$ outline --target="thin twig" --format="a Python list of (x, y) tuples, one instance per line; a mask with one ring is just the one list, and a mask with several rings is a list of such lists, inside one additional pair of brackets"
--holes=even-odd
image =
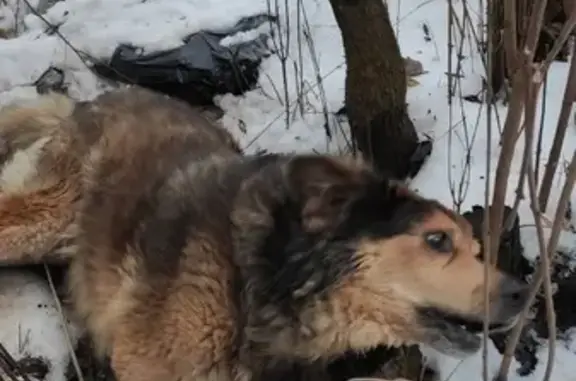
[(547, 102), (547, 98), (548, 92), (547, 93), (548, 85), (548, 72), (543, 72), (543, 80), (542, 95), (541, 110), (539, 130), (538, 135), (538, 139), (536, 147), (536, 155), (534, 169), (535, 167), (535, 181), (538, 185), (540, 178), (540, 167), (542, 151), (542, 147), (545, 127), (545, 119)]
[(49, 21), (41, 14), (30, 4), (29, 0), (22, 0), (30, 9), (31, 13), (32, 13), (48, 26), (53, 33), (61, 39), (78, 57), (90, 71), (92, 71), (91, 66), (89, 60), (92, 60), (92, 57), (81, 51), (71, 44), (69, 40), (59, 31), (57, 26), (55, 26)]
[(555, 134), (542, 180), (539, 197), (539, 209), (544, 212), (546, 209), (550, 193), (552, 186), (552, 182), (558, 166), (564, 140), (568, 127), (568, 123), (570, 115), (576, 95), (576, 44), (574, 44), (568, 77), (565, 87), (564, 96), (560, 113), (557, 123)]
[[(544, 285), (545, 300), (547, 315), (547, 320), (549, 335), (549, 355), (544, 380), (548, 380), (551, 374), (555, 351), (556, 317), (554, 311), (550, 275), (550, 264), (551, 256), (546, 255), (546, 247), (543, 230), (542, 222), (540, 218), (541, 212), (538, 208), (536, 187), (535, 172), (530, 155), (526, 165), (530, 198), (530, 205), (535, 221), (539, 248), (542, 255), (542, 260), (541, 264), (543, 271), (544, 277), (543, 281)], [(535, 113), (538, 93), (540, 82), (531, 82), (527, 93), (526, 112), (526, 146), (532, 151), (535, 127)]]
[(496, 170), (495, 183), (492, 205), (494, 209), (491, 216), (490, 227), (492, 234), (491, 245), (488, 251), (491, 259), (495, 264), (495, 257), (499, 245), (504, 211), (504, 205), (510, 168), (514, 152), (515, 136), (519, 128), (524, 104), (524, 95), (527, 90), (527, 81), (531, 79), (525, 70), (532, 64), (543, 20), (547, 0), (543, 0), (537, 3), (536, 9), (532, 12), (529, 25), (530, 25), (527, 38), (523, 49), (515, 59), (518, 66), (516, 71), (512, 75), (512, 93), (507, 117), (502, 135), (501, 152)]
[(30, 4), (29, 0), (22, 0), (30, 9), (32, 14), (40, 19), (48, 28), (48, 29), (63, 41), (65, 45), (69, 47), (76, 55), (90, 72), (98, 78), (102, 80), (107, 80), (107, 78), (103, 76), (92, 68), (92, 64), (96, 63), (106, 67), (112, 71), (128, 84), (135, 84), (132, 80), (116, 69), (105, 62), (96, 58), (85, 52), (77, 48), (60, 32), (58, 27), (45, 18), (41, 13)]
[[(522, 171), (520, 175), (519, 186), (523, 186), (523, 180), (525, 177), (526, 171), (530, 168), (534, 131), (535, 109), (537, 91), (536, 93), (537, 84), (530, 82), (527, 87), (527, 90), (525, 94), (525, 101), (526, 105), (525, 110), (525, 136), (524, 155), (522, 165)], [(501, 365), (501, 369), (507, 369), (508, 367), (516, 347), (509, 344), (506, 349), (511, 349), (504, 354)], [(497, 380), (503, 380), (504, 375), (502, 373)], [(541, 226), (540, 220), (536, 218), (536, 223)], [(520, 199), (519, 195), (517, 195), (516, 203)], [(526, 67), (521, 67), (520, 70), (526, 70)], [(533, 67), (530, 69), (534, 70)]]
[(490, 275), (489, 277), (492, 262), (489, 249), (491, 246), (490, 221), (490, 201), (491, 177), (492, 135), (492, 113), (494, 102), (492, 80), (493, 53), (494, 47), (492, 35), (494, 27), (493, 6), (494, 0), (487, 0), (487, 7), (488, 35), (486, 39), (487, 43), (487, 56), (485, 68), (487, 77), (486, 90), (486, 94), (488, 99), (486, 112), (487, 128), (486, 164), (485, 173), (484, 212), (482, 231), (484, 251), (484, 288), (483, 293), (484, 305), (483, 334), (482, 361), (482, 373), (483, 381), (488, 381), (488, 374), (489, 370), (488, 361), (489, 323), (490, 310), (489, 305)]
[(532, 62), (535, 54), (542, 28), (546, 7), (548, 3), (548, 0), (540, 0), (534, 4), (529, 22), (528, 30), (528, 34), (523, 48), (523, 53), (527, 55), (527, 61)]
[[(453, 126), (453, 103), (452, 99), (457, 91), (460, 104), (461, 121), (464, 138), (460, 138), (459, 134), (454, 132), (451, 127), (448, 131), (448, 161), (447, 165), (449, 188), (455, 210), (459, 212), (468, 192), (470, 183), (471, 153), (476, 133), (478, 129), (480, 117), (477, 118), (477, 123), (472, 134), (469, 133), (468, 119), (463, 105), (464, 101), (460, 77), (462, 77), (464, 50), (466, 38), (466, 25), (472, 23), (467, 10), (467, 3), (463, 2), (464, 18), (461, 24), (459, 21), (452, 3), (449, 4), (449, 13), (452, 17), (449, 20), (450, 30), (454, 29), (459, 32), (459, 39), (458, 48), (455, 54), (457, 58), (455, 72), (452, 73), (451, 62), (447, 72), (448, 77), (454, 80), (449, 91), (449, 125)], [(452, 160), (452, 137), (453, 133), (459, 138), (466, 149), (463, 166), (457, 186), (455, 186), (452, 173), (453, 169)], [(451, 39), (456, 37), (454, 33), (449, 34), (448, 48), (451, 56), (454, 45)]]
[[(503, 3), (505, 24), (503, 32), (504, 36), (504, 41), (506, 60), (506, 65), (510, 73), (514, 73), (517, 68), (518, 47), (517, 38), (517, 26), (516, 1), (504, 1)], [(496, 6), (501, 6), (501, 3), (498, 2)]]
[(490, 228), (491, 236), (490, 245), (487, 251), (487, 259), (496, 264), (496, 256), (500, 241), (500, 236), (502, 228), (502, 222), (504, 211), (504, 205), (512, 159), (514, 154), (515, 138), (521, 120), (524, 107), (524, 101), (523, 96), (526, 91), (526, 78), (520, 70), (514, 74), (511, 98), (507, 117), (505, 123), (501, 141), (501, 152), (498, 159), (494, 183), (495, 185), (492, 200), (492, 209), (490, 219)]
[(554, 310), (554, 306), (550, 275), (550, 264), (552, 255), (549, 255), (546, 251), (546, 246), (544, 240), (544, 236), (542, 224), (540, 218), (540, 212), (538, 208), (536, 186), (534, 171), (531, 160), (528, 160), (528, 171), (527, 175), (529, 180), (530, 205), (536, 222), (536, 228), (539, 248), (542, 255), (541, 267), (542, 269), (545, 300), (546, 312), (546, 318), (549, 342), (548, 349), (548, 357), (543, 380), (548, 381), (551, 377), (554, 361), (556, 345), (556, 315)]
[(72, 362), (78, 377), (78, 381), (84, 381), (83, 375), (80, 367), (78, 359), (75, 353), (74, 348), (66, 319), (58, 296), (54, 284), (50, 271), (47, 265), (44, 263), (43, 265), (50, 288), (53, 295), (58, 312), (60, 316), (63, 329), (69, 349)]
[[(532, 279), (530, 294), (525, 307), (518, 322), (511, 332), (500, 367), (497, 378), (498, 381), (502, 381), (506, 380), (512, 357), (533, 302), (546, 276), (546, 269), (541, 265)], [(546, 251), (540, 254), (552, 258), (555, 253), (562, 227), (565, 212), (573, 190), (576, 179), (576, 151), (575, 151), (568, 169), (566, 179), (560, 197)], [(537, 225), (540, 221), (536, 219)]]
[[(4, 366), (0, 365), (0, 369), (9, 377), (10, 377), (12, 381), (22, 381), (17, 377), (20, 376), (23, 381), (30, 381), (28, 375), (21, 371), (20, 367), (9, 352), (4, 346), (4, 345), (0, 343), (0, 364), (3, 364)], [(19, 375), (14, 374), (15, 372)]]

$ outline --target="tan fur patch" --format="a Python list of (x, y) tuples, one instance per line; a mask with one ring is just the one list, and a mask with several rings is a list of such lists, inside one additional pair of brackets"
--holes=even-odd
[(20, 192), (26, 192), (28, 183), (38, 175), (38, 164), (42, 154), (42, 150), (46, 144), (50, 139), (50, 137), (43, 137), (32, 143), (28, 148), (15, 152), (10, 160), (4, 163), (0, 172), (0, 188), (1, 192), (7, 194), (11, 193), (16, 194)]

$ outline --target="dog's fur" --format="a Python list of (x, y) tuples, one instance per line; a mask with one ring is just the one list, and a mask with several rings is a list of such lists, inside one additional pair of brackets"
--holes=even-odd
[(82, 159), (86, 148), (77, 142), (78, 136), (72, 118), (74, 104), (69, 98), (54, 94), (39, 99), (31, 104), (5, 107), (0, 110), (0, 258), (4, 264), (39, 262), (48, 251), (53, 257), (65, 260), (74, 252), (65, 242), (70, 242), (64, 237), (74, 237), (75, 205), (79, 199), (80, 172)]
[[(315, 369), (349, 351), (365, 351), (380, 345), (424, 343), (444, 351), (471, 353), (479, 348), (480, 339), (449, 320), (448, 314), (475, 320), (482, 319), (484, 298), (484, 267), (476, 258), (479, 248), (466, 221), (435, 201), (422, 198), (396, 182), (380, 176), (361, 160), (323, 155), (280, 155), (244, 156), (227, 131), (205, 120), (182, 102), (143, 89), (127, 88), (101, 95), (97, 100), (54, 111), (45, 121), (34, 117), (37, 109), (29, 107), (25, 123), (47, 126), (46, 134), (36, 134), (35, 142), (46, 136), (37, 172), (30, 175), (27, 202), (37, 195), (48, 204), (56, 224), (37, 232), (36, 249), (57, 239), (45, 232), (65, 231), (76, 238), (69, 275), (70, 292), (78, 315), (83, 319), (99, 353), (110, 355), (118, 381), (158, 381), (162, 380), (235, 381), (264, 379), (285, 368)], [(492, 268), (489, 292), (492, 322), (508, 324), (519, 312), (525, 297), (523, 288), (514, 280)], [(29, 252), (30, 248), (16, 243), (1, 231), (0, 247)], [(23, 140), (0, 131), (8, 147)], [(6, 198), (17, 197), (7, 192), (0, 202), (4, 211), (10, 207)], [(15, 123), (0, 124), (7, 131), (16, 131)], [(32, 143), (18, 143), (22, 149), (32, 147)], [(33, 230), (35, 225), (18, 223)]]

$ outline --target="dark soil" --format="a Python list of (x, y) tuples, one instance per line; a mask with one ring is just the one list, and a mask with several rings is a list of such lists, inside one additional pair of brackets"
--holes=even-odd
[(331, 377), (329, 381), (345, 381), (354, 377), (364, 377), (386, 379), (406, 378), (410, 380), (427, 381), (432, 381), (436, 379), (436, 372), (425, 364), (422, 354), (417, 346), (406, 346), (398, 348), (389, 348), (382, 346), (363, 354), (349, 354), (344, 358), (336, 361), (329, 365), (328, 370)]
[[(77, 357), (82, 374), (85, 381), (114, 381), (116, 380), (110, 367), (108, 362), (103, 363), (98, 361), (93, 355), (93, 352), (89, 338), (82, 338), (79, 342), (75, 352)], [(68, 367), (66, 381), (79, 381), (77, 372), (72, 363), (70, 363)]]
[(19, 370), (20, 374), (24, 374), (28, 376), (33, 377), (36, 379), (41, 380), (46, 376), (50, 369), (51, 365), (48, 360), (40, 357), (24, 357), (16, 362)]
[[(576, 271), (574, 259), (576, 256), (576, 252), (558, 251), (551, 276), (553, 282), (557, 283), (557, 291), (553, 296), (554, 308), (556, 315), (557, 337), (562, 338), (568, 329), (576, 326)], [(546, 311), (544, 297), (538, 297), (536, 308), (536, 315), (534, 321), (534, 328), (538, 336), (546, 339), (549, 337), (546, 318)]]

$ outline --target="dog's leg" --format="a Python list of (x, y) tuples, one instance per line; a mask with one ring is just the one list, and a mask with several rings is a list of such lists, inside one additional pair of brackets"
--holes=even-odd
[[(180, 381), (177, 376), (176, 371), (167, 359), (170, 348), (166, 348), (163, 342), (159, 342), (155, 343), (151, 336), (143, 336), (144, 332), (138, 329), (141, 323), (135, 315), (131, 325), (127, 322), (114, 332), (110, 348), (111, 352), (111, 366), (117, 381)], [(154, 330), (156, 323), (152, 321), (150, 328)]]
[[(162, 303), (150, 296), (135, 303), (133, 308), (114, 324), (115, 328), (111, 336), (110, 348), (111, 354), (111, 364), (118, 381), (249, 381), (242, 368), (235, 366), (227, 352), (228, 347), (213, 345), (220, 341), (217, 326), (212, 332), (194, 324), (194, 317), (192, 313), (184, 314), (184, 311), (172, 309), (168, 300)], [(177, 293), (171, 293), (172, 297)], [(194, 305), (191, 311), (195, 310)]]
[(112, 368), (117, 381), (179, 381), (177, 375), (172, 373), (163, 363), (162, 359), (149, 358), (138, 355), (137, 351), (132, 350), (124, 351), (129, 348), (115, 347), (112, 356)]
[(150, 348), (135, 341), (119, 343), (115, 340), (116, 344), (113, 349), (112, 356), (112, 368), (115, 374), (117, 381), (236, 381), (238, 380), (245, 381), (249, 380), (241, 375), (237, 377), (232, 377), (230, 365), (226, 363), (218, 364), (208, 369), (207, 371), (197, 372), (192, 368), (186, 365), (177, 366), (165, 358), (159, 357), (154, 357), (151, 355), (157, 353), (160, 348)]

